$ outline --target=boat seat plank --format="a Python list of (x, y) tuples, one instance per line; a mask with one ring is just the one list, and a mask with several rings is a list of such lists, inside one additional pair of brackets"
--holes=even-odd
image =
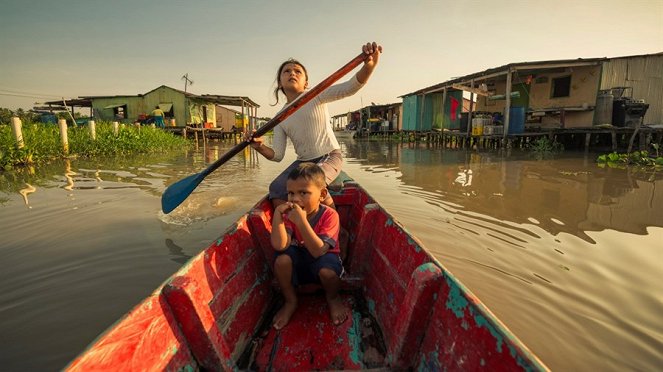
[(432, 313), (443, 279), (442, 270), (436, 264), (429, 262), (420, 266), (413, 272), (406, 291), (405, 298), (396, 306), (398, 314), (393, 332), (395, 336), (390, 339), (387, 349), (388, 353), (388, 365), (400, 369), (410, 369), (414, 363), (412, 355), (416, 355), (430, 321)]
[(271, 223), (273, 212), (269, 201), (264, 200), (248, 213), (248, 222), (250, 229), (252, 232), (255, 246), (258, 247), (266, 261), (270, 263), (270, 268), (273, 261), (274, 251), (271, 245), (270, 237), (272, 228)]
[(220, 369), (233, 368), (262, 320), (271, 300), (271, 272), (263, 254), (255, 245), (246, 218), (241, 218), (236, 225), (229, 228), (223, 236), (191, 261), (164, 285), (163, 292), (175, 315), (198, 363), (205, 369)]

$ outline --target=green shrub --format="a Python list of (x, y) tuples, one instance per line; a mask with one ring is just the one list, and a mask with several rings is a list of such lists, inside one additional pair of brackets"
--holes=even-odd
[(140, 153), (159, 152), (180, 148), (188, 146), (189, 142), (183, 138), (157, 128), (147, 127), (136, 127), (132, 125), (121, 127), (115, 136), (112, 125), (108, 122), (101, 122), (96, 124), (96, 139), (92, 140), (88, 126), (69, 127), (68, 134), (69, 152), (65, 153), (62, 146), (58, 126), (51, 124), (32, 123), (24, 124), (22, 128), (24, 142), (25, 146), (21, 149), (17, 148), (10, 126), (6, 125), (0, 125), (0, 169), (8, 170), (14, 167), (40, 163), (67, 156), (80, 157), (117, 156)]

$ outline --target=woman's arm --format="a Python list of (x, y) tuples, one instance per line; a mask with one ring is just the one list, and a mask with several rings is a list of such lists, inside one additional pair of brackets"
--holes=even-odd
[(379, 56), (383, 48), (375, 43), (368, 43), (362, 46), (363, 53), (367, 54), (367, 57), (361, 69), (348, 81), (334, 85), (324, 91), (319, 95), (318, 100), (323, 103), (328, 103), (354, 95), (358, 91), (367, 83), (377, 65), (379, 60)]
[(244, 140), (250, 141), (250, 146), (267, 159), (273, 161), (280, 162), (284, 155), (287, 142), (285, 133), (282, 128), (276, 127), (273, 131), (274, 135), (273, 142), (273, 148), (265, 145), (263, 137), (253, 137), (255, 130), (250, 135), (248, 132), (244, 132)]

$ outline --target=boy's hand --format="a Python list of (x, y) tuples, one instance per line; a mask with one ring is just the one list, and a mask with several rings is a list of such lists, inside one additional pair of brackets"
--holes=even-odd
[(287, 217), (297, 226), (301, 226), (302, 223), (307, 222), (306, 211), (301, 208), (297, 203), (287, 202), (290, 206), (289, 210), (287, 213)]
[(282, 204), (281, 204), (275, 208), (275, 214), (282, 215), (288, 212), (291, 208), (290, 202), (286, 202)]

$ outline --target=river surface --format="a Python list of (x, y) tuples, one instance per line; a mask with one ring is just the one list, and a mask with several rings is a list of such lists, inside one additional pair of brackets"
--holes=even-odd
[[(652, 371), (663, 367), (663, 175), (634, 169), (599, 168), (594, 161), (595, 154), (567, 153), (543, 160), (515, 151), (468, 151), (389, 142), (343, 140), (346, 172), (363, 186), (516, 335), (553, 370)], [(100, 334), (157, 287), (191, 257), (203, 249), (266, 193), (269, 182), (295, 157), (291, 148), (283, 164), (266, 161), (247, 149), (210, 175), (178, 209), (166, 216), (160, 210), (160, 197), (166, 186), (207, 166), (235, 144), (220, 142), (185, 151), (119, 159), (59, 161), (39, 168), (0, 174), (0, 367), (3, 371), (60, 370)]]

